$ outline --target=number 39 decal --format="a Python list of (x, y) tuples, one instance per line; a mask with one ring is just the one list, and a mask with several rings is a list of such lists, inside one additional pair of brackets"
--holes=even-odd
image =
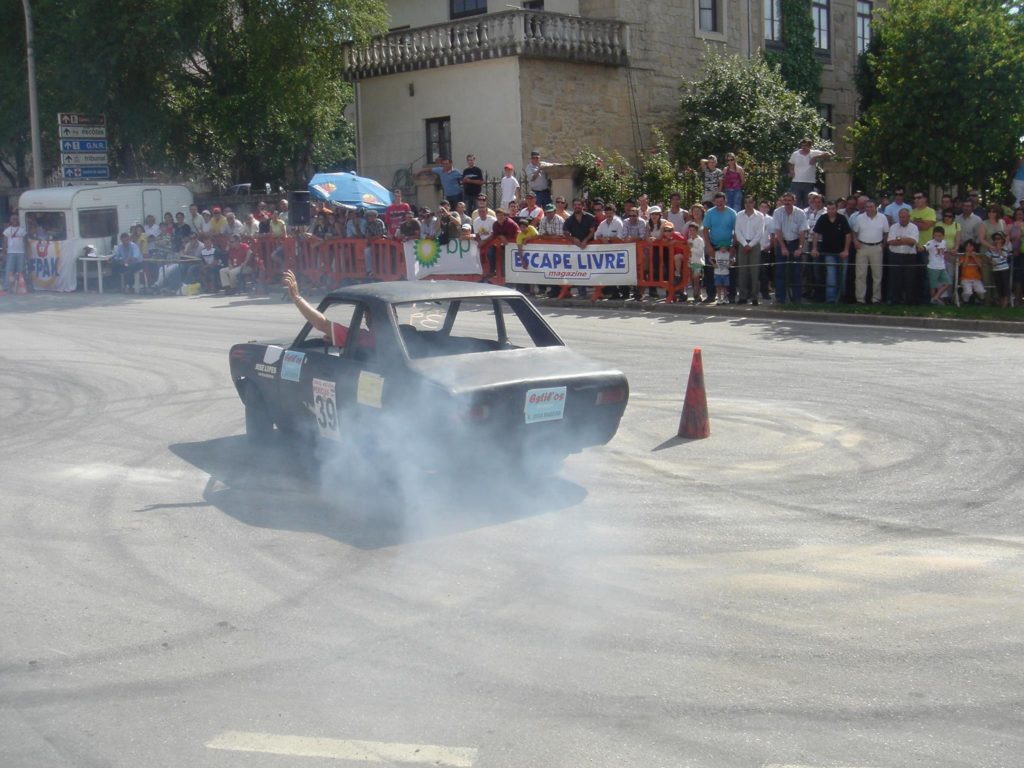
[(321, 438), (338, 439), (338, 431), (336, 393), (336, 382), (313, 378), (313, 396), (314, 412)]

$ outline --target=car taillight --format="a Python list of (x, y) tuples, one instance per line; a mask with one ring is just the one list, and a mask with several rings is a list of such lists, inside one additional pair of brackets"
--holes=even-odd
[(623, 386), (614, 386), (602, 389), (597, 393), (596, 402), (597, 405), (612, 404), (622, 402), (626, 399), (627, 389)]
[(248, 351), (244, 348), (237, 348), (231, 350), (230, 355), (231, 360), (244, 362), (248, 360), (249, 356)]

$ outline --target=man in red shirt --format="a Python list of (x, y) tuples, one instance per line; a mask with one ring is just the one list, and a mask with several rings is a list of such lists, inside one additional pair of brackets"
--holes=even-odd
[(228, 253), (228, 265), (220, 269), (220, 278), (227, 294), (234, 294), (239, 277), (242, 273), (249, 274), (253, 273), (253, 255), (249, 245), (241, 241), (240, 235), (231, 235)]
[(412, 214), (410, 204), (403, 202), (401, 189), (395, 188), (392, 193), (393, 199), (393, 203), (386, 208), (384, 218), (385, 227), (390, 238), (399, 238), (399, 231), (403, 223), (410, 218)]
[[(480, 253), (495, 254), (490, 256), (488, 265), (481, 265), (484, 269), (485, 277), (496, 275), (497, 259), (504, 257), (504, 245), (508, 243), (515, 243), (520, 230), (517, 224), (509, 217), (507, 209), (499, 208), (495, 212), (497, 221), (492, 225), (491, 235), (480, 244)], [(488, 248), (492, 245), (496, 246), (494, 250)]]

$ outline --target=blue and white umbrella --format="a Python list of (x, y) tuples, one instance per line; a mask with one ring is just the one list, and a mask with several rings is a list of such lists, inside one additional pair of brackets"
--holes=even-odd
[(353, 172), (337, 172), (335, 173), (318, 173), (309, 181), (308, 188), (314, 198), (339, 205), (371, 209), (383, 212), (392, 201), (390, 192), (375, 180), (357, 175)]

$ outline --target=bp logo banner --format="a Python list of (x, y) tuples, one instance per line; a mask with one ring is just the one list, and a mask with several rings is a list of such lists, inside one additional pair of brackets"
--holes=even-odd
[(408, 279), (422, 279), (437, 275), (482, 275), (478, 245), (474, 240), (455, 239), (443, 244), (431, 239), (418, 239), (403, 242)]
[(77, 287), (77, 259), (72, 253), (62, 253), (61, 241), (30, 240), (28, 255), (32, 283), (35, 290), (44, 291), (74, 292)]
[(519, 284), (584, 285), (622, 285), (635, 284), (637, 280), (636, 244), (631, 242), (589, 244), (585, 249), (569, 244), (525, 244), (520, 252), (519, 246), (508, 244), (505, 252), (506, 278), (509, 283)]

